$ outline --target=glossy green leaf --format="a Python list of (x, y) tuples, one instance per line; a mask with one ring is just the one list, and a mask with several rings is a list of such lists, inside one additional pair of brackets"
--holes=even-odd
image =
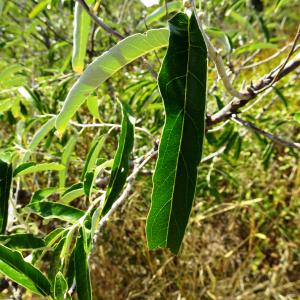
[(9, 164), (1, 160), (0, 161), (0, 233), (5, 233), (8, 218), (8, 214), (9, 202), (11, 188), (12, 178), (12, 164)]
[(96, 137), (92, 144), (87, 155), (81, 178), (83, 180), (86, 173), (91, 171), (94, 167), (96, 163), (96, 161), (103, 146), (104, 142), (106, 138), (106, 135), (97, 138)]
[(116, 45), (96, 59), (88, 66), (82, 75), (71, 89), (66, 99), (62, 109), (57, 118), (56, 123), (56, 127), (61, 134), (66, 128), (69, 121), (90, 94), (102, 83), (123, 67), (140, 57), (150, 52), (158, 49), (167, 46), (169, 33), (167, 29), (153, 29), (155, 30), (150, 30), (144, 34), (135, 34), (121, 41)]
[(72, 136), (68, 141), (64, 148), (64, 150), (61, 157), (61, 164), (65, 166), (65, 170), (59, 171), (59, 187), (62, 188), (65, 186), (67, 171), (68, 165), (72, 155), (72, 153), (76, 144), (77, 138), (77, 136)]
[(169, 21), (170, 29), (170, 38), (168, 51), (164, 59), (158, 80), (160, 90), (164, 103), (166, 114), (166, 118), (159, 149), (159, 154), (153, 179), (153, 190), (151, 206), (147, 221), (146, 233), (147, 233), (148, 248), (169, 247), (173, 253), (178, 253), (185, 232), (193, 202), (197, 175), (197, 167), (201, 159), (204, 133), (207, 71), (207, 53), (206, 46), (194, 15), (190, 18), (183, 13), (179, 13)]
[(34, 293), (44, 296), (50, 295), (51, 291), (51, 285), (47, 278), (37, 269), (29, 263), (25, 261), (21, 254), (6, 247), (0, 244), (0, 272), (8, 277), (13, 281), (28, 289)]
[(31, 201), (31, 203), (35, 202), (39, 202), (40, 201), (45, 200), (50, 196), (59, 191), (57, 190), (59, 189), (52, 187), (51, 188), (47, 188), (40, 190), (36, 191), (32, 196)]
[(83, 184), (81, 183), (77, 183), (79, 184), (75, 184), (69, 188), (63, 193), (61, 199), (58, 201), (65, 204), (68, 204), (77, 198), (78, 198), (84, 195), (85, 193), (84, 194)]
[(68, 286), (68, 285), (62, 273), (60, 272), (58, 272), (55, 278), (54, 289), (54, 296), (56, 300), (65, 300), (67, 296)]
[(24, 250), (41, 248), (45, 247), (45, 243), (43, 239), (37, 237), (32, 234), (31, 234), (24, 233), (20, 234), (0, 235), (0, 244), (2, 244), (12, 249)]
[(61, 171), (65, 169), (65, 166), (62, 165), (57, 163), (43, 163), (39, 164), (35, 163), (24, 163), (17, 167), (14, 172), (14, 176), (19, 175), (19, 176), (28, 174), (33, 173), (45, 171)]
[(104, 216), (110, 209), (122, 190), (127, 178), (128, 173), (129, 169), (129, 157), (133, 148), (134, 140), (134, 124), (131, 116), (129, 116), (128, 112), (122, 104), (122, 127), (117, 150), (115, 155), (109, 183), (106, 193), (106, 197), (104, 202), (103, 211)]
[[(73, 70), (77, 73), (81, 74), (83, 72), (86, 53), (88, 41), (91, 25), (91, 19), (85, 10), (79, 2), (75, 2), (74, 15), (74, 20), (73, 43), (73, 47), (72, 64)], [(94, 2), (94, 0), (87, 0), (85, 3), (90, 4)]]
[(79, 231), (80, 235), (77, 239), (75, 251), (75, 270), (76, 286), (77, 290), (78, 300), (92, 300), (92, 294), (90, 276), (88, 260), (89, 253), (88, 252), (87, 238), (85, 228), (81, 227)]
[(73, 207), (58, 203), (47, 201), (42, 201), (38, 202), (35, 202), (28, 205), (27, 206), (31, 211), (42, 217), (46, 219), (50, 219), (54, 218), (59, 219), (66, 222), (75, 223), (84, 215), (84, 211), (78, 209)]

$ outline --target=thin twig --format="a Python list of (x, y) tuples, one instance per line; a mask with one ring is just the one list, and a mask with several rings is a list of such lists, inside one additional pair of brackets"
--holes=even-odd
[(126, 37), (124, 36), (107, 25), (97, 16), (94, 14), (85, 1), (86, 0), (77, 0), (78, 3), (85, 9), (88, 14), (95, 22), (97, 24), (102, 28), (108, 33), (116, 37), (120, 40), (124, 39)]
[[(252, 91), (252, 95), (249, 99), (245, 100), (237, 99), (239, 98), (234, 98), (231, 102), (226, 105), (219, 111), (211, 116), (207, 117), (206, 122), (206, 127), (210, 127), (223, 121), (230, 119), (233, 114), (237, 114), (240, 108), (246, 105), (258, 95), (252, 90), (260, 90), (267, 86), (269, 87), (270, 82), (272, 82), (275, 75), (273, 71), (272, 72), (258, 81), (257, 85), (252, 85), (248, 88)], [(300, 55), (297, 55), (294, 60), (289, 62), (277, 77), (276, 81), (278, 81), (282, 78), (290, 73), (296, 69), (300, 66)], [(278, 70), (278, 67), (274, 68)]]
[(300, 143), (292, 141), (288, 141), (281, 138), (263, 130), (257, 127), (252, 123), (248, 121), (242, 119), (236, 116), (233, 116), (231, 119), (235, 122), (240, 125), (242, 125), (262, 135), (271, 140), (275, 143), (283, 145), (289, 147), (293, 148), (300, 149)]
[(121, 195), (115, 202), (112, 207), (107, 214), (103, 217), (99, 223), (98, 230), (99, 231), (106, 223), (112, 214), (117, 210), (119, 206), (123, 204), (129, 196), (133, 189), (135, 180), (138, 174), (147, 163), (156, 155), (158, 151), (156, 150), (151, 150), (146, 156), (141, 163), (137, 165), (134, 169), (132, 173), (127, 179), (128, 183), (125, 189)]
[(220, 76), (227, 91), (233, 96), (240, 99), (247, 99), (250, 97), (249, 93), (242, 93), (238, 91), (233, 87), (229, 78), (226, 72), (226, 71), (222, 58), (219, 53), (211, 43), (203, 28), (201, 21), (197, 13), (196, 4), (195, 5), (195, 0), (191, 0), (192, 8), (196, 18), (198, 26), (202, 34), (207, 47), (209, 57), (212, 59), (217, 69), (219, 76)]
[[(261, 60), (255, 63), (249, 65), (245, 65), (239, 68), (242, 70), (246, 69), (255, 68), (274, 59), (279, 56), (284, 52), (286, 51), (286, 49), (293, 45), (290, 43), (282, 48), (278, 51), (276, 52), (272, 55), (263, 60)], [(300, 47), (300, 46), (297, 46), (294, 51), (295, 53)]]

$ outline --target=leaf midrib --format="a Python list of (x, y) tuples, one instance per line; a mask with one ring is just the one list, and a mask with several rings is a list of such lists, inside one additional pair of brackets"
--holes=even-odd
[[(191, 46), (190, 37), (190, 18), (188, 18), (188, 27), (187, 25), (188, 31), (188, 55), (187, 64), (185, 86), (185, 95), (184, 99), (183, 116), (183, 120), (182, 124), (180, 141), (179, 146), (179, 150), (177, 156), (177, 160), (176, 164), (174, 180), (173, 185), (172, 195), (171, 199), (174, 199), (174, 195), (175, 187), (176, 182), (178, 173), (178, 164), (181, 151), (182, 142), (184, 126), (185, 124), (186, 107), (187, 97), (187, 92), (188, 78), (190, 59)], [(169, 230), (173, 207), (173, 201), (171, 201), (171, 205), (169, 214), (169, 218), (168, 222), (166, 240), (165, 242), (167, 246), (168, 244), (168, 239), (170, 230)], [(175, 223), (177, 224), (176, 220), (175, 218)]]

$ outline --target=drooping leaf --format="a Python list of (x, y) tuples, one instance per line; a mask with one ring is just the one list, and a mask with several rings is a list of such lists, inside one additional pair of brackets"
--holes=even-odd
[[(88, 40), (89, 35), (91, 26), (91, 19), (85, 10), (79, 2), (75, 2), (74, 15), (73, 45), (72, 66), (74, 71), (80, 74), (83, 72)], [(85, 3), (90, 4), (94, 2), (94, 0), (87, 0)]]
[(61, 134), (66, 128), (69, 121), (90, 94), (102, 83), (119, 70), (136, 59), (150, 52), (166, 46), (168, 42), (168, 30), (164, 29), (153, 29), (155, 30), (150, 30), (144, 34), (135, 34), (121, 41), (116, 45), (96, 59), (88, 66), (82, 75), (71, 89), (66, 99), (63, 107), (56, 120), (56, 127)]
[(90, 276), (88, 260), (89, 253), (88, 252), (87, 238), (85, 228), (81, 227), (79, 231), (80, 235), (77, 239), (75, 251), (75, 274), (78, 300), (92, 300), (92, 294)]
[(202, 148), (204, 133), (207, 71), (207, 52), (204, 40), (198, 26), (194, 14), (190, 18), (183, 13), (179, 13), (169, 21), (170, 29), (170, 36), (169, 47), (160, 72), (158, 80), (160, 90), (164, 103), (166, 114), (165, 124), (159, 148), (159, 154), (153, 179), (153, 190), (151, 207), (147, 220), (147, 239), (149, 248), (166, 247), (170, 248), (173, 253), (178, 253), (188, 221), (193, 202), (197, 175), (197, 167), (201, 160)]
[(0, 244), (4, 245), (9, 248), (14, 249), (22, 250), (33, 249), (41, 248), (45, 247), (45, 243), (43, 239), (37, 237), (32, 234), (31, 234), (24, 233), (20, 234), (0, 235)]
[(103, 216), (108, 212), (119, 195), (126, 181), (129, 169), (129, 157), (133, 147), (134, 139), (134, 126), (133, 122), (132, 117), (130, 117), (127, 110), (123, 104), (122, 107), (122, 127), (117, 150), (115, 155), (109, 183), (107, 190), (103, 208)]
[(14, 176), (19, 175), (19, 176), (37, 172), (48, 171), (60, 171), (65, 169), (65, 166), (62, 165), (57, 163), (39, 163), (41, 164), (33, 163), (25, 163), (20, 165), (15, 169), (14, 174)]
[(12, 179), (12, 164), (9, 164), (1, 160), (0, 161), (0, 233), (4, 233), (5, 232), (8, 218), (8, 214), (9, 200), (11, 187)]
[(21, 254), (6, 247), (0, 244), (0, 272), (8, 277), (13, 281), (28, 289), (34, 293), (44, 296), (50, 295), (51, 291), (51, 285), (47, 278), (37, 269), (29, 263), (25, 261)]
[(33, 212), (42, 217), (46, 219), (50, 219), (54, 218), (59, 219), (66, 222), (75, 223), (84, 215), (84, 211), (78, 209), (73, 207), (58, 203), (47, 201), (42, 201), (38, 202), (35, 202), (28, 205), (27, 204), (27, 208), (31, 209)]

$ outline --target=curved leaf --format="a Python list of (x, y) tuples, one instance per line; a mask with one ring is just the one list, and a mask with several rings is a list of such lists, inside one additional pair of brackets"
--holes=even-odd
[[(76, 2), (74, 12), (74, 20), (73, 43), (72, 65), (74, 72), (81, 74), (84, 68), (84, 61), (86, 54), (88, 39), (91, 26), (91, 21), (90, 17), (79, 2)], [(94, 0), (87, 0), (85, 3), (90, 4), (94, 2)]]
[(44, 163), (38, 164), (30, 162), (31, 163), (25, 163), (20, 165), (16, 168), (14, 172), (14, 176), (19, 175), (24, 175), (37, 172), (46, 171), (60, 171), (65, 169), (65, 166), (62, 165), (57, 163)]
[(50, 295), (51, 291), (51, 285), (47, 278), (37, 269), (29, 263), (25, 261), (21, 254), (19, 252), (10, 250), (10, 249), (0, 244), (0, 272), (7, 276), (12, 280), (30, 290), (34, 293), (45, 296)]
[(7, 222), (8, 216), (9, 200), (11, 187), (12, 179), (12, 164), (9, 164), (1, 160), (0, 161), (0, 233), (4, 233), (6, 229)]
[(62, 109), (57, 118), (56, 123), (56, 127), (61, 134), (66, 128), (69, 121), (85, 100), (98, 86), (119, 70), (136, 59), (146, 54), (151, 51), (167, 46), (169, 33), (167, 29), (155, 29), (147, 31), (145, 34), (135, 34), (123, 40), (92, 62), (86, 69), (81, 77), (77, 81), (71, 89), (66, 99)]
[(88, 260), (88, 249), (86, 232), (84, 227), (81, 227), (79, 231), (80, 235), (77, 239), (75, 251), (75, 272), (76, 284), (77, 288), (78, 300), (91, 300), (92, 296), (90, 276)]
[(110, 209), (122, 190), (127, 178), (129, 167), (129, 156), (132, 150), (134, 141), (134, 125), (125, 107), (122, 104), (122, 127), (119, 141), (117, 150), (115, 155), (109, 183), (107, 190), (102, 213), (105, 215)]
[(206, 92), (207, 64), (207, 53), (206, 46), (194, 15), (189, 18), (184, 13), (179, 13), (170, 20), (170, 36), (169, 47), (160, 72), (158, 80), (160, 91), (163, 98), (166, 114), (166, 118), (159, 150), (159, 154), (153, 179), (153, 190), (151, 206), (147, 221), (147, 239), (149, 248), (166, 247), (170, 248), (173, 253), (178, 253), (188, 221), (193, 202), (197, 175), (197, 167), (201, 159), (204, 131)]

